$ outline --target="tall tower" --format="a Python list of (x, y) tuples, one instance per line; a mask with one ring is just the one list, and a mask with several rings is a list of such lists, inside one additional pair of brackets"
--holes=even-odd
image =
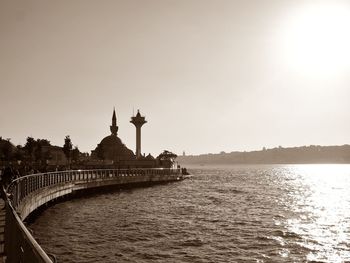
[(112, 125), (110, 126), (110, 130), (112, 134), (112, 135), (117, 136), (118, 128), (118, 126), (116, 124), (116, 118), (115, 107), (113, 111), (112, 121)]
[(143, 125), (143, 124), (147, 123), (144, 116), (141, 116), (141, 115), (138, 109), (136, 116), (133, 116), (131, 119), (130, 123), (134, 124), (136, 128), (136, 157), (139, 158), (140, 158), (141, 154), (141, 128)]

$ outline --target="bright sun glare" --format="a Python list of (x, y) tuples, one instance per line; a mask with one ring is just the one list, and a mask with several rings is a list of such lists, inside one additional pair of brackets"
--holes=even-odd
[(283, 28), (282, 47), (282, 53), (289, 67), (298, 73), (316, 77), (331, 76), (343, 74), (350, 68), (350, 3), (341, 3), (316, 1), (311, 4), (300, 6), (286, 19), (287, 23)]

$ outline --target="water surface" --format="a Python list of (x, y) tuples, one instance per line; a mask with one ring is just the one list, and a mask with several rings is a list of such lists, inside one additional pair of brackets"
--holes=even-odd
[(34, 231), (34, 236), (47, 252), (55, 254), (60, 262), (260, 262), (350, 262), (350, 165), (295, 165), (273, 166), (251, 166), (201, 167), (189, 170), (194, 175), (191, 179), (176, 183), (103, 194), (71, 200), (54, 206), (48, 209), (30, 226)]

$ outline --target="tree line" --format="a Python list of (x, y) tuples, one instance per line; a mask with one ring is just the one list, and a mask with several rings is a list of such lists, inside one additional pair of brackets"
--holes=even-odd
[(56, 147), (62, 149), (63, 152), (68, 161), (78, 161), (79, 157), (82, 154), (79, 150), (78, 146), (74, 146), (69, 135), (67, 135), (64, 139), (63, 147), (55, 146), (51, 145), (50, 141), (46, 139), (34, 138), (30, 136), (27, 137), (26, 142), (23, 146), (19, 145), (16, 146), (11, 143), (10, 139), (3, 139), (0, 135), (0, 160), (4, 162), (17, 161), (44, 163), (45, 162), (52, 159), (52, 147)]

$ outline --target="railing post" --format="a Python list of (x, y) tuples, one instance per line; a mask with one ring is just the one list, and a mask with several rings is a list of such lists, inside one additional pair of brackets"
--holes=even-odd
[(38, 176), (34, 177), (34, 183), (35, 181), (34, 187), (35, 185), (34, 190), (35, 192), (38, 188), (39, 190), (39, 180), (41, 175)]
[(29, 180), (29, 194), (33, 192), (33, 177), (30, 177)]

